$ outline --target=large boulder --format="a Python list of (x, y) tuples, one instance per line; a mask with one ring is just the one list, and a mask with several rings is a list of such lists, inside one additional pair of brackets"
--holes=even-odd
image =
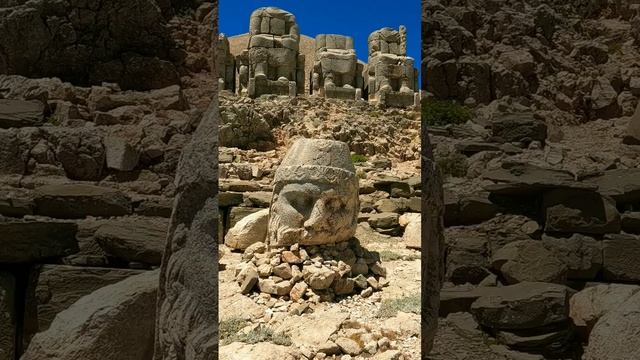
[(587, 338), (593, 327), (602, 316), (611, 311), (616, 309), (635, 294), (640, 292), (640, 286), (623, 284), (602, 284), (587, 288), (573, 295), (570, 301), (570, 316), (575, 326), (581, 331), (583, 336)]
[(44, 121), (44, 105), (41, 101), (35, 100), (25, 101), (27, 100), (22, 100), (0, 99), (0, 128), (24, 127), (31, 126), (40, 126)]
[[(132, 1), (118, 0), (102, 4), (95, 3), (82, 7), (69, 0), (51, 2), (42, 0), (17, 3), (11, 7), (3, 8), (0, 13), (0, 27), (5, 35), (0, 40), (0, 48), (4, 49), (0, 58), (0, 73), (17, 74), (35, 78), (47, 76), (57, 77), (78, 84), (99, 84), (103, 82), (117, 82), (124, 88), (135, 88), (144, 90), (162, 87), (179, 82), (179, 76), (171, 59), (176, 46), (170, 38), (166, 20), (156, 0), (136, 0)], [(20, 46), (26, 42), (30, 46)]]
[(492, 259), (492, 266), (495, 270), (499, 271), (508, 283), (512, 284), (529, 281), (537, 282), (564, 283), (566, 280), (567, 266), (563, 260), (559, 258), (552, 252), (545, 247), (542, 241), (536, 240), (521, 240), (509, 243), (494, 253)]
[(523, 282), (518, 284), (496, 288), (495, 292), (477, 299), (471, 306), (471, 312), (481, 325), (494, 329), (508, 330), (529, 329), (565, 322), (569, 317), (569, 300), (573, 292), (567, 287), (563, 285), (535, 282)]
[(165, 218), (135, 217), (119, 218), (107, 221), (97, 229), (94, 236), (97, 242), (107, 255), (130, 262), (139, 262), (151, 265), (159, 265), (161, 261), (167, 232), (169, 227), (169, 220)]
[(141, 274), (102, 288), (80, 299), (64, 311), (58, 314), (47, 331), (36, 334), (21, 360), (150, 360), (153, 355), (156, 298), (158, 286), (158, 270)]
[(621, 219), (615, 203), (611, 198), (602, 196), (596, 192), (577, 190), (558, 189), (545, 192), (543, 199), (543, 207), (545, 215), (545, 231), (551, 233), (555, 232), (595, 234), (616, 233), (620, 232), (621, 226)]
[(269, 209), (262, 209), (243, 218), (234, 225), (227, 233), (225, 237), (225, 244), (231, 248), (243, 250), (254, 243), (263, 242), (266, 240), (269, 217)]
[(583, 359), (586, 360), (611, 360), (636, 359), (640, 348), (640, 337), (638, 332), (640, 328), (640, 291), (623, 303), (607, 313), (596, 323), (589, 337), (589, 343)]
[(44, 265), (40, 271), (33, 292), (29, 289), (29, 294), (33, 294), (34, 298), (28, 301), (28, 311), (34, 311), (33, 317), (37, 319), (37, 326), (33, 332), (41, 332), (47, 330), (57, 314), (65, 310), (79, 299), (103, 287), (116, 283), (134, 275), (141, 274), (140, 270), (80, 267), (63, 265)]

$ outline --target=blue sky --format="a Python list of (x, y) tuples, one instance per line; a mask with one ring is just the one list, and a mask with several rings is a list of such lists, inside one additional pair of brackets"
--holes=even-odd
[(414, 58), (416, 68), (420, 68), (420, 38), (421, 16), (420, 1), (416, 0), (327, 0), (323, 1), (303, 0), (219, 0), (219, 30), (229, 36), (237, 35), (248, 32), (250, 15), (257, 7), (273, 6), (281, 8), (295, 14), (301, 33), (314, 38), (317, 34), (328, 33), (353, 36), (358, 58), (366, 62), (368, 54), (367, 39), (370, 33), (382, 27), (398, 28), (401, 24), (407, 27), (408, 55)]

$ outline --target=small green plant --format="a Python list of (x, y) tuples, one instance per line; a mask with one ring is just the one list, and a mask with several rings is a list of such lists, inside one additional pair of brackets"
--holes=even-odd
[(227, 344), (235, 341), (235, 337), (237, 337), (240, 330), (244, 328), (247, 324), (246, 320), (239, 318), (235, 317), (225, 320), (224, 320), (219, 323), (219, 334), (220, 340), (223, 344)]
[(422, 102), (422, 121), (428, 126), (441, 126), (451, 124), (460, 124), (466, 122), (472, 118), (472, 114), (471, 110), (461, 105), (454, 101), (444, 100), (427, 99)]
[(360, 154), (355, 154), (351, 155), (352, 162), (355, 164), (359, 163), (363, 163), (367, 161), (369, 159), (365, 156)]
[(450, 152), (450, 153), (437, 157), (436, 160), (437, 165), (441, 172), (444, 176), (461, 177), (465, 177), (467, 173), (468, 167), (468, 162), (466, 157), (462, 154), (455, 152)]
[(62, 122), (62, 120), (59, 115), (55, 114), (52, 114), (47, 120), (48, 123), (53, 125), (56, 126), (60, 126)]
[(377, 315), (378, 318), (390, 318), (396, 316), (398, 312), (414, 313), (419, 314), (421, 307), (421, 301), (420, 294), (413, 294), (405, 297), (387, 300), (383, 300), (381, 306)]

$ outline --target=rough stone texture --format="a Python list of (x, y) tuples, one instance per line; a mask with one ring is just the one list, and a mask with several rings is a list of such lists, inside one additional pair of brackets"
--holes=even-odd
[[(120, 0), (103, 3), (94, 3), (81, 7), (73, 1), (59, 1), (51, 2), (39, 0), (0, 9), (0, 28), (5, 35), (0, 40), (0, 73), (17, 74), (35, 78), (46, 76), (56, 77), (78, 84), (99, 84), (103, 82), (115, 82), (126, 88), (150, 89), (163, 87), (180, 82), (178, 74), (171, 60), (171, 51), (177, 46), (170, 40), (166, 21), (160, 8), (155, 0)], [(19, 46), (27, 42), (31, 46)], [(109, 31), (99, 31), (108, 27)]]
[(582, 331), (585, 338), (587, 338), (593, 327), (602, 316), (613, 310), (617, 310), (621, 305), (635, 294), (640, 292), (640, 286), (635, 285), (613, 284), (603, 284), (587, 288), (575, 294), (570, 300), (570, 315), (576, 327)]
[(103, 287), (116, 283), (134, 275), (140, 274), (142, 271), (125, 269), (94, 268), (78, 267), (62, 265), (44, 265), (40, 271), (35, 292), (34, 304), (37, 315), (38, 328), (37, 333), (47, 330), (57, 314), (65, 310), (81, 298)]
[(163, 250), (169, 223), (168, 219), (162, 218), (138, 217), (127, 217), (109, 220), (98, 228), (94, 235), (97, 242), (107, 255), (130, 262), (139, 262), (151, 265), (158, 265), (161, 263)]
[(420, 249), (421, 247), (422, 221), (420, 216), (415, 219), (413, 219), (406, 225), (405, 230), (402, 237), (404, 243), (407, 248)]
[(153, 311), (158, 287), (158, 271), (153, 271), (130, 277), (122, 281), (102, 288), (78, 300), (66, 310), (58, 314), (47, 331), (35, 335), (21, 360), (51, 360), (55, 359), (76, 360), (142, 360), (151, 358), (153, 350), (154, 315)]
[(364, 83), (362, 75), (363, 67), (357, 60), (356, 54), (354, 49), (353, 38), (346, 36), (330, 34), (320, 34), (316, 36), (316, 50), (314, 64), (314, 69), (311, 80), (312, 84), (312, 93), (331, 98), (337, 98), (353, 100), (359, 100), (362, 95), (362, 90)]
[(510, 114), (495, 120), (491, 125), (492, 136), (495, 141), (503, 143), (521, 142), (528, 144), (534, 141), (539, 141), (543, 143), (546, 139), (547, 133), (547, 127), (543, 121), (534, 118), (532, 113), (527, 114)]
[(41, 101), (35, 100), (28, 101), (22, 100), (0, 99), (0, 128), (10, 128), (32, 126), (40, 126), (44, 121), (44, 105)]
[(639, 102), (634, 113), (630, 119), (628, 124), (627, 133), (623, 141), (628, 144), (640, 144), (640, 104)]
[(280, 345), (276, 345), (269, 342), (263, 342), (255, 344), (247, 344), (239, 342), (235, 342), (221, 347), (220, 352), (220, 360), (243, 360), (247, 359), (262, 360), (295, 360), (299, 359), (301, 355), (298, 351), (294, 350), (289, 347)]
[(369, 100), (384, 106), (404, 107), (416, 105), (414, 93), (417, 88), (417, 72), (414, 66), (414, 59), (406, 55), (406, 28), (401, 25), (398, 31), (387, 27), (372, 32), (368, 38), (368, 63), (365, 67), (365, 83), (368, 90)]
[(235, 81), (236, 83), (235, 74), (235, 59), (230, 51), (230, 46), (228, 38), (223, 34), (219, 34), (217, 51), (215, 60), (218, 71), (218, 82), (219, 90), (228, 90), (235, 93)]
[(589, 338), (589, 344), (583, 359), (588, 360), (608, 360), (631, 359), (637, 357), (637, 351), (640, 347), (640, 336), (637, 335), (640, 328), (640, 293), (637, 293), (625, 302), (602, 317), (596, 324), (593, 329)]
[(273, 196), (270, 212), (268, 232), (268, 243), (273, 246), (288, 246), (298, 243), (304, 245), (314, 245), (334, 243), (348, 240), (355, 234), (359, 209), (358, 182), (347, 144), (333, 140), (301, 139), (294, 143), (285, 156), (275, 174)]
[[(429, 354), (433, 346), (434, 339), (437, 331), (440, 302), (440, 291), (443, 283), (445, 267), (444, 220), (444, 194), (442, 184), (442, 177), (434, 159), (433, 151), (426, 126), (422, 126), (421, 135), (421, 160), (422, 196), (421, 228), (422, 232), (421, 240), (422, 244), (421, 271), (421, 331), (421, 344), (422, 354)], [(427, 45), (423, 42), (423, 55)], [(422, 88), (426, 89), (424, 76)]]
[(495, 252), (492, 258), (492, 267), (500, 272), (509, 284), (513, 284), (521, 282), (537, 282), (564, 283), (566, 278), (567, 267), (563, 259), (556, 257), (554, 253), (546, 249), (543, 243), (537, 240), (524, 240), (512, 242)]
[(78, 244), (75, 237), (78, 229), (77, 225), (73, 223), (61, 222), (52, 222), (30, 221), (15, 220), (5, 221), (0, 220), (0, 250), (0, 263), (7, 263), (11, 264), (22, 263), (32, 263), (58, 257), (63, 257), (78, 251)]
[(546, 190), (557, 189), (595, 190), (597, 186), (590, 184), (585, 184), (574, 181), (574, 176), (567, 171), (557, 170), (545, 168), (525, 163), (518, 163), (504, 162), (500, 168), (487, 170), (482, 174), (482, 178), (496, 182), (497, 184), (487, 185), (486, 189), (493, 194), (514, 196), (515, 195), (530, 195), (539, 194)]
[(251, 97), (258, 97), (264, 94), (294, 95), (304, 92), (305, 75), (304, 70), (305, 57), (299, 54), (299, 43), (300, 35), (298, 26), (294, 15), (281, 9), (273, 7), (264, 7), (256, 9), (251, 15), (250, 22), (250, 36), (247, 49), (237, 57), (238, 65), (238, 75), (240, 83), (239, 93), (246, 94)]
[(573, 191), (564, 189), (562, 190), (553, 190), (545, 193), (543, 197), (543, 208), (545, 212), (545, 232), (552, 232), (577, 233), (594, 234), (619, 233), (621, 226), (621, 220), (615, 203), (611, 198), (603, 197), (596, 192), (575, 190)]
[(603, 241), (603, 275), (605, 280), (615, 282), (640, 281), (640, 268), (638, 264), (640, 261), (640, 238), (633, 236), (613, 235)]
[(0, 272), (0, 360), (15, 360), (16, 329), (17, 313), (16, 315), (15, 298), (16, 294), (15, 283), (15, 278), (10, 273), (4, 272)]
[(244, 250), (251, 245), (258, 242), (264, 242), (266, 239), (267, 230), (269, 218), (269, 209), (264, 209), (243, 218), (234, 225), (227, 233), (225, 237), (225, 244), (231, 248)]
[(481, 325), (496, 329), (512, 330), (537, 328), (543, 326), (566, 321), (569, 316), (569, 299), (572, 294), (571, 290), (563, 285), (534, 282), (523, 282), (518, 284), (498, 288), (496, 292), (488, 296), (482, 296), (471, 305), (471, 312)]
[(599, 193), (605, 196), (609, 196), (615, 200), (618, 205), (630, 203), (637, 203), (640, 199), (640, 169), (635, 168), (633, 169), (619, 169), (607, 170), (601, 175), (586, 180), (586, 182), (596, 185)]
[(139, 150), (125, 138), (117, 136), (108, 136), (103, 139), (103, 143), (105, 148), (106, 163), (108, 168), (123, 171), (131, 171), (137, 167), (140, 156)]
[(58, 185), (47, 185), (36, 189), (36, 194), (34, 200), (36, 207), (35, 214), (65, 219), (82, 218), (88, 216), (95, 216), (104, 217), (129, 215), (132, 211), (130, 200), (127, 196), (118, 190), (110, 188), (81, 184), (62, 184)]
[(603, 251), (602, 242), (592, 238), (578, 234), (574, 234), (571, 238), (555, 238), (545, 235), (542, 236), (542, 241), (545, 247), (554, 254), (557, 259), (561, 259), (568, 269), (566, 276), (570, 280), (595, 280), (602, 268), (603, 264)]
[[(171, 359), (214, 360), (218, 358), (218, 243), (217, 238), (219, 221), (217, 200), (218, 190), (218, 107), (217, 88), (214, 93), (211, 104), (205, 113), (190, 142), (184, 149), (178, 167), (175, 181), (176, 197), (162, 263), (158, 299), (155, 349), (154, 360)], [(217, 15), (214, 16), (212, 36), (216, 41), (218, 37)], [(211, 73), (217, 73), (216, 64), (212, 64)], [(218, 3), (214, 2), (215, 7), (212, 11), (217, 14)]]

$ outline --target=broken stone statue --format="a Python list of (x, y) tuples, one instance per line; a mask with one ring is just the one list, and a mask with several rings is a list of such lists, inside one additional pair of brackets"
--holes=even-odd
[(300, 38), (299, 29), (294, 15), (286, 11), (273, 7), (264, 7), (256, 9), (252, 14), (250, 20), (250, 36), (248, 46), (237, 58), (240, 82), (239, 93), (255, 98), (265, 94), (288, 95), (292, 97), (304, 92), (304, 55), (299, 54), (299, 42)]
[(296, 244), (305, 245), (313, 245), (332, 244), (348, 240), (354, 236), (357, 224), (357, 218), (359, 210), (358, 181), (347, 144), (339, 141), (315, 139), (300, 139), (293, 144), (275, 173), (274, 186), (268, 227), (267, 242), (271, 247), (284, 247)]
[(368, 64), (365, 71), (365, 76), (370, 102), (376, 103), (383, 106), (398, 107), (418, 106), (420, 98), (417, 92), (417, 71), (414, 67), (414, 59), (406, 55), (406, 28), (401, 25), (399, 31), (386, 27), (371, 33), (368, 39), (369, 56)]
[(319, 34), (316, 38), (316, 45), (315, 58), (313, 72), (311, 76), (312, 86), (312, 94), (317, 94), (323, 97), (356, 100), (362, 99), (362, 93), (363, 82), (362, 73), (365, 65), (358, 62), (354, 48), (353, 37), (330, 34)]
[(230, 44), (228, 39), (225, 35), (221, 33), (218, 38), (217, 51), (215, 56), (218, 73), (218, 90), (226, 90), (234, 92), (235, 88), (235, 60), (230, 51)]

